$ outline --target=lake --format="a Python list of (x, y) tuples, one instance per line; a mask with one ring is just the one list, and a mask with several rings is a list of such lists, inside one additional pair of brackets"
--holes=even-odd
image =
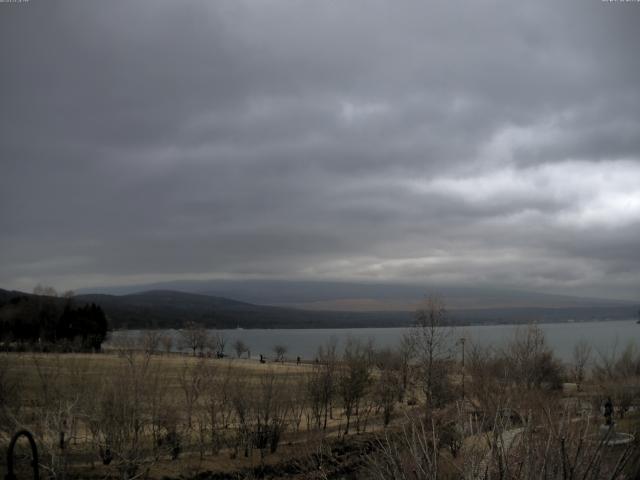
[[(287, 347), (287, 357), (294, 359), (298, 356), (309, 360), (314, 358), (319, 346), (325, 344), (332, 338), (337, 339), (339, 351), (344, 345), (347, 338), (352, 338), (367, 341), (371, 339), (377, 347), (395, 347), (409, 328), (359, 328), (355, 329), (249, 329), (217, 330), (225, 335), (228, 341), (225, 353), (234, 354), (232, 344), (237, 339), (241, 339), (249, 348), (253, 358), (262, 354), (269, 358), (273, 357), (273, 346), (279, 344)], [(594, 354), (611, 352), (615, 349), (619, 352), (631, 342), (638, 344), (640, 340), (640, 326), (635, 320), (612, 321), (539, 324), (540, 328), (544, 331), (548, 343), (554, 350), (558, 357), (566, 361), (570, 361), (575, 344), (583, 339), (592, 345)], [(526, 326), (510, 325), (459, 326), (454, 330), (453, 338), (458, 339), (464, 337), (468, 339), (468, 344), (472, 342), (484, 346), (499, 348), (514, 336), (517, 329)], [(135, 337), (141, 335), (141, 331), (135, 330), (113, 332), (105, 347), (121, 338)], [(166, 330), (165, 333), (174, 337), (174, 349), (179, 350), (180, 334), (178, 330)]]

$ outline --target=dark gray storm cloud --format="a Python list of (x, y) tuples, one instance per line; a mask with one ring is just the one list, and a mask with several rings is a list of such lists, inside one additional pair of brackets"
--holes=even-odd
[(0, 287), (28, 289), (40, 281), (64, 288), (184, 278), (239, 277), (350, 279), (496, 285), (628, 298), (640, 295), (640, 42), (640, 3), (592, 0), (516, 2), (482, 0), (474, 2), (334, 1), (56, 1), (32, 0), (25, 4), (0, 3), (0, 247)]

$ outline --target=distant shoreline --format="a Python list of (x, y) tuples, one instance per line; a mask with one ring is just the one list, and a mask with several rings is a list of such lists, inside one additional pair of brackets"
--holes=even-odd
[[(205, 330), (237, 331), (239, 332), (247, 330), (253, 331), (260, 330), (266, 330), (270, 331), (279, 330), (350, 330), (373, 329), (385, 329), (412, 328), (414, 324), (407, 324), (405, 325), (371, 325), (349, 326), (285, 326), (263, 327), (220, 328), (204, 326)], [(550, 320), (514, 322), (474, 322), (452, 323), (446, 326), (455, 328), (459, 327), (508, 326), (516, 326), (534, 324), (552, 325), (553, 324), (569, 324), (573, 323), (577, 324), (596, 323), (623, 322), (637, 322), (636, 318), (624, 318), (589, 319), (581, 320)], [(133, 327), (131, 328), (120, 328), (109, 330), (110, 333), (115, 332), (140, 331), (171, 330), (179, 331), (183, 328), (169, 328), (159, 327), (155, 328), (139, 327)]]

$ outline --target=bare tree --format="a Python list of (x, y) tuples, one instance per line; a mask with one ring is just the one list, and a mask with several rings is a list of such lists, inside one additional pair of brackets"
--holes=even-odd
[(252, 433), (254, 446), (260, 450), (262, 457), (268, 447), (271, 454), (276, 452), (281, 436), (284, 431), (290, 403), (286, 401), (286, 391), (282, 375), (277, 375), (271, 370), (261, 376), (258, 387), (253, 396), (252, 415)]
[(182, 330), (180, 330), (180, 334), (182, 342), (182, 347), (192, 350), (194, 356), (196, 356), (196, 351), (201, 351), (205, 348), (208, 339), (208, 335), (205, 329), (201, 326), (193, 322), (188, 322)]
[(248, 347), (241, 339), (237, 339), (233, 344), (233, 348), (237, 356), (237, 358), (241, 358), (242, 354), (248, 351)]
[(252, 399), (248, 384), (245, 379), (240, 376), (235, 376), (233, 381), (230, 386), (230, 398), (234, 413), (236, 426), (235, 431), (235, 437), (233, 443), (234, 452), (231, 458), (235, 458), (241, 448), (244, 450), (244, 456), (248, 457), (253, 444), (251, 443), (252, 431), (251, 425), (252, 405)]
[(617, 343), (610, 352), (599, 352), (599, 357), (595, 362), (593, 370), (594, 377), (598, 382), (603, 395), (611, 396), (618, 415), (623, 418), (632, 405), (640, 401), (640, 353), (633, 342), (629, 342), (623, 351), (618, 354)]
[(513, 407), (513, 397), (518, 394), (512, 391), (511, 386), (513, 382), (512, 376), (513, 372), (509, 366), (507, 357), (500, 352), (471, 343), (467, 351), (466, 364), (469, 380), (466, 385), (468, 392), (467, 397), (472, 399), (481, 414), (478, 419), (482, 427), (487, 429), (494, 425), (496, 419), (509, 407)]
[(397, 350), (398, 351), (400, 379), (401, 379), (398, 400), (403, 401), (409, 387), (411, 372), (411, 363), (415, 356), (415, 346), (411, 335), (404, 334), (402, 338)]
[(205, 417), (208, 423), (208, 427), (210, 439), (210, 445), (212, 454), (217, 454), (223, 443), (223, 433), (229, 426), (231, 414), (231, 392), (230, 387), (233, 374), (230, 368), (221, 369), (216, 363), (208, 363), (205, 372), (204, 393), (203, 391)]
[(415, 324), (411, 332), (413, 347), (422, 371), (422, 385), (426, 400), (427, 413), (434, 406), (445, 400), (450, 391), (448, 380), (447, 362), (452, 358), (452, 339), (453, 331), (448, 322), (444, 301), (439, 296), (428, 296), (415, 314)]
[(573, 353), (573, 375), (574, 381), (578, 384), (578, 388), (580, 388), (580, 384), (584, 381), (586, 374), (586, 369), (592, 353), (592, 346), (585, 340), (581, 340), (574, 346)]
[(301, 376), (296, 378), (292, 384), (287, 386), (287, 397), (289, 402), (290, 416), (289, 422), (293, 430), (297, 433), (299, 432), (303, 416), (306, 411), (308, 411), (307, 392), (307, 385), (305, 376)]
[(110, 375), (107, 381), (102, 382), (96, 402), (92, 402), (92, 409), (89, 413), (89, 428), (92, 433), (95, 443), (104, 464), (115, 466), (122, 480), (130, 480), (145, 474), (149, 466), (155, 461), (155, 457), (148, 455), (145, 443), (145, 432), (150, 430), (150, 417), (146, 411), (147, 407), (158, 394), (154, 387), (163, 385), (163, 372), (151, 362), (151, 356), (131, 352), (120, 357), (122, 361), (115, 375)]
[(332, 404), (337, 388), (336, 370), (337, 368), (337, 341), (333, 336), (326, 344), (319, 347), (315, 364), (312, 372), (307, 379), (307, 390), (311, 412), (316, 424), (317, 429), (321, 427), (326, 431), (328, 420), (331, 416)]
[(151, 355), (156, 354), (159, 348), (162, 337), (159, 331), (155, 330), (146, 330), (142, 335), (140, 342), (143, 351)]
[(529, 325), (526, 327), (517, 329), (513, 339), (507, 347), (505, 354), (509, 360), (508, 366), (513, 370), (512, 379), (527, 389), (538, 388), (544, 384), (553, 388), (560, 388), (562, 381), (562, 367), (547, 344), (544, 333), (538, 325)]
[(200, 359), (196, 363), (188, 362), (184, 363), (180, 372), (178, 379), (184, 398), (184, 410), (187, 421), (187, 427), (190, 431), (192, 427), (192, 420), (194, 411), (197, 403), (204, 389), (205, 373), (204, 359)]
[(225, 335), (221, 332), (216, 332), (213, 338), (213, 340), (216, 356), (219, 358), (223, 358), (225, 355), (225, 350), (227, 342), (228, 341)]
[(349, 432), (352, 415), (358, 415), (361, 401), (367, 392), (371, 379), (370, 364), (368, 361), (368, 351), (361, 343), (353, 339), (349, 339), (346, 344), (341, 367), (339, 370), (338, 385), (340, 395), (343, 403), (344, 413), (346, 419), (345, 434), (346, 436)]
[(278, 344), (273, 347), (273, 352), (275, 353), (277, 361), (284, 362), (284, 357), (289, 349), (284, 345), (280, 344)]
[(382, 410), (383, 418), (383, 423), (385, 427), (389, 424), (398, 398), (402, 389), (398, 371), (390, 367), (383, 367), (376, 382), (374, 393), (377, 406)]

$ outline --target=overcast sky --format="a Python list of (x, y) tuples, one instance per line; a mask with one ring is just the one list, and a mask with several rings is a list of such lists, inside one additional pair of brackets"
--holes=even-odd
[(57, 1), (31, 0), (23, 4), (0, 3), (0, 287), (30, 290), (39, 282), (61, 289), (191, 278), (307, 278), (496, 286), (623, 298), (640, 298), (640, 4), (591, 0), (471, 1), (325, 0), (257, 1)]

